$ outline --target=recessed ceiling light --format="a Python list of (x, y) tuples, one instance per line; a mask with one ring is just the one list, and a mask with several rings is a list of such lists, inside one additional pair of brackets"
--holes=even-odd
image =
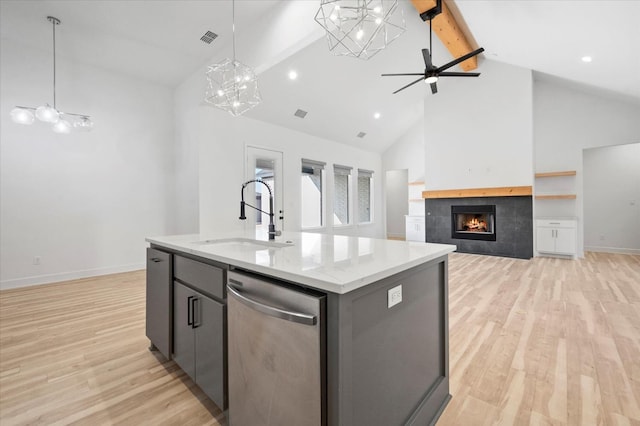
[(592, 57), (590, 56), (583, 56), (581, 59), (583, 62), (588, 63), (592, 62)]
[(293, 80), (297, 79), (298, 74), (297, 73), (295, 70), (290, 70), (288, 74), (289, 79)]
[(378, 119), (382, 116), (381, 115), (379, 112), (375, 112), (374, 114), (374, 118), (377, 119)]

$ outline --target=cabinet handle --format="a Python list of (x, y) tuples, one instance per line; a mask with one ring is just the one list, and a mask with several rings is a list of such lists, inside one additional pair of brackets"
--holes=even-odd
[(148, 259), (153, 262), (157, 263), (163, 261), (159, 258), (156, 257)]
[(556, 225), (560, 225), (560, 222), (549, 222), (549, 224)]
[[(201, 325), (199, 320), (200, 318), (200, 309), (199, 305), (200, 305), (198, 297), (194, 297), (191, 301), (192, 305), (191, 312), (192, 310), (192, 328), (196, 328), (200, 326)], [(196, 311), (196, 307), (198, 308)], [(197, 304), (195, 303), (198, 302)]]
[(192, 298), (193, 300), (194, 296), (189, 296), (187, 300), (188, 307), (188, 311), (187, 313), (188, 317), (187, 320), (187, 324), (193, 328), (193, 324), (192, 307)]
[(252, 299), (243, 294), (242, 290), (228, 283), (227, 289), (231, 296), (235, 298), (239, 302), (250, 308), (267, 315), (274, 317), (301, 324), (313, 326), (317, 324), (318, 320), (317, 316), (298, 312), (289, 311), (273, 306), (267, 305)]

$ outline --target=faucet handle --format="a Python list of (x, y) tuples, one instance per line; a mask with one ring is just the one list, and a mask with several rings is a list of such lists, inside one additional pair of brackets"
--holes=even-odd
[(282, 232), (281, 230), (276, 230), (275, 232), (275, 236), (281, 236)]

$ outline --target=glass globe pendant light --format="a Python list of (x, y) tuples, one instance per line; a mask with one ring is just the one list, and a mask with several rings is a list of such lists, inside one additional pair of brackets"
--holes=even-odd
[(16, 106), (18, 107), (13, 108), (11, 112), (11, 119), (15, 122), (21, 124), (25, 124), (27, 125), (32, 124), (35, 118), (33, 113), (30, 109), (22, 107)]
[[(59, 119), (60, 114), (58, 110), (54, 107), (52, 107), (48, 104), (46, 104), (37, 108), (35, 114), (38, 119), (44, 122), (52, 123), (56, 123)], [(55, 95), (54, 97), (54, 106), (55, 104)]]
[(43, 122), (53, 124), (52, 130), (56, 133), (66, 134), (71, 132), (73, 127), (85, 130), (90, 130), (94, 127), (89, 115), (72, 113), (59, 111), (56, 106), (56, 50), (55, 27), (62, 22), (58, 19), (48, 15), (47, 20), (52, 23), (53, 29), (53, 107), (48, 103), (38, 107), (16, 106), (11, 111), (11, 118), (15, 123), (29, 125), (33, 123), (35, 118)]
[(52, 130), (56, 133), (63, 134), (67, 134), (71, 132), (72, 127), (68, 120), (60, 119), (59, 120), (55, 122), (52, 128)]

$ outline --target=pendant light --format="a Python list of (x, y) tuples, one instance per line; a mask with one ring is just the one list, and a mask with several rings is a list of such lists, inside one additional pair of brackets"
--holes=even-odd
[(330, 51), (339, 56), (349, 56), (364, 59), (369, 59), (382, 50), (405, 31), (406, 27), (402, 10), (398, 10), (398, 0), (321, 0), (321, 4), (315, 16), (315, 21), (325, 29)]
[(89, 115), (64, 112), (58, 110), (56, 103), (56, 48), (55, 29), (57, 25), (60, 25), (61, 21), (54, 17), (48, 15), (47, 20), (52, 23), (53, 31), (53, 107), (48, 103), (39, 107), (17, 106), (12, 109), (11, 113), (11, 117), (14, 122), (21, 124), (30, 125), (35, 121), (35, 118), (43, 122), (53, 124), (52, 130), (57, 133), (68, 134), (74, 128), (87, 131), (93, 129), (93, 123)]
[(218, 63), (208, 66), (206, 74), (208, 82), (205, 98), (206, 102), (235, 116), (239, 116), (251, 109), (260, 104), (262, 100), (258, 87), (257, 77), (252, 69), (236, 60), (235, 39), (235, 0), (232, 3), (232, 26), (233, 48), (233, 59), (228, 58)]

